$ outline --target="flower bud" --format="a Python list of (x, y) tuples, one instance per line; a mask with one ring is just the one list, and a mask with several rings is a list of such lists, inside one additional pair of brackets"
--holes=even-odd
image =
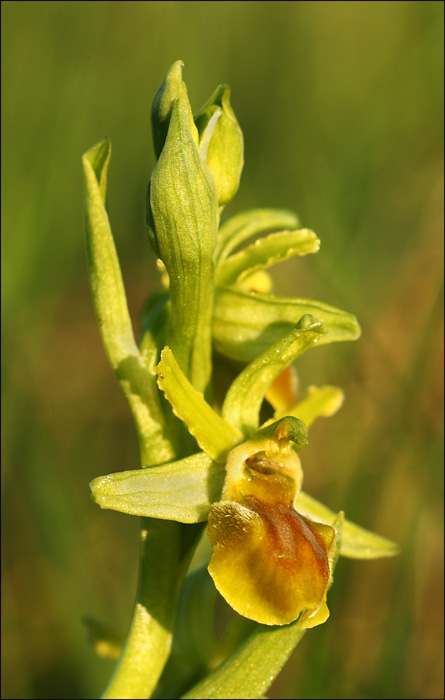
[(230, 103), (230, 88), (226, 85), (220, 85), (194, 118), (199, 134), (199, 147), (201, 155), (208, 165), (214, 179), (220, 207), (227, 204), (234, 196), (238, 190), (242, 168), (244, 163), (244, 145), (242, 132)]
[(153, 126), (155, 147), (160, 153), (148, 187), (146, 209), (147, 234), (156, 252), (166, 267), (170, 282), (171, 319), (170, 330), (166, 340), (173, 352), (181, 369), (201, 392), (207, 387), (209, 378), (211, 318), (213, 303), (213, 264), (218, 222), (218, 201), (212, 176), (197, 147), (197, 132), (193, 122), (185, 87), (180, 76), (182, 65), (179, 61), (172, 68), (155, 101)]
[(195, 125), (187, 93), (187, 89), (182, 77), (183, 62), (179, 60), (174, 63), (170, 69), (163, 83), (157, 93), (153, 101), (151, 115), (153, 144), (156, 157), (159, 158), (167, 136), (174, 100), (180, 99), (187, 113), (188, 122), (193, 139), (197, 146), (199, 141), (198, 131)]

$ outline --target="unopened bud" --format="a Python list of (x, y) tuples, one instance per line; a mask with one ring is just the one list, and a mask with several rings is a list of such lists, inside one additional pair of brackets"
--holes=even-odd
[(199, 134), (199, 149), (213, 176), (220, 206), (228, 203), (237, 192), (244, 163), (244, 145), (242, 132), (230, 103), (230, 88), (226, 85), (220, 85), (207, 102), (194, 117)]

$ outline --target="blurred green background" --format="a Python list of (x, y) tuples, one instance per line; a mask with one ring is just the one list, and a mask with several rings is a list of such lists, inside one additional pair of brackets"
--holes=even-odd
[(361, 524), (397, 541), (403, 550), (397, 559), (368, 562), (340, 561), (329, 597), (330, 620), (307, 634), (269, 693), (270, 698), (443, 698), (443, 504), (442, 359), (443, 335), (442, 274), (443, 148), (442, 139), (443, 3), (437, 2), (2, 2), (3, 327), (2, 698), (88, 698), (100, 695), (114, 664), (97, 658), (87, 642), (82, 616), (94, 616), (124, 631), (131, 616), (137, 577), (139, 519), (100, 510), (89, 501), (88, 482), (95, 476), (138, 466), (137, 444), (130, 415), (102, 348), (90, 299), (84, 250), (81, 155), (107, 133), (114, 143), (109, 178), (109, 210), (135, 326), (146, 296), (158, 283), (155, 261), (143, 231), (145, 189), (154, 163), (149, 122), (150, 104), (171, 63), (182, 58), (192, 107), (197, 110), (221, 81), (231, 84), (233, 105), (245, 135), (246, 161), (240, 191), (226, 213), (259, 206), (293, 208), (322, 241), (320, 254), (284, 263), (275, 274), (277, 293), (316, 298), (357, 314), (364, 332), (358, 343), (330, 345), (307, 354), (299, 363), (303, 389), (313, 382), (343, 385), (347, 401), (337, 416), (316, 423), (303, 458), (306, 490)]

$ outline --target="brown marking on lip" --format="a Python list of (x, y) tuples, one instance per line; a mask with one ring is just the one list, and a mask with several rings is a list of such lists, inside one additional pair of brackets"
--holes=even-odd
[[(277, 558), (294, 561), (298, 569), (299, 559), (313, 559), (322, 577), (328, 580), (329, 576), (329, 563), (325, 544), (320, 534), (312, 528), (309, 522), (294, 509), (291, 503), (287, 506), (280, 503), (272, 507), (262, 502), (253, 496), (245, 496), (245, 505), (260, 515), (267, 530), (266, 538), (270, 542), (273, 553)], [(309, 555), (312, 550), (315, 558)]]

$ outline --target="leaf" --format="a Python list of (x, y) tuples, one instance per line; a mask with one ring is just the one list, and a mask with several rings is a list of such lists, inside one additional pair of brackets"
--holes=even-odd
[(106, 349), (113, 367), (116, 368), (121, 360), (130, 354), (138, 354), (134, 337), (119, 263), (105, 206), (107, 173), (111, 152), (111, 141), (107, 138), (86, 152), (82, 159), (86, 189), (86, 236), (88, 268), (96, 313)]
[(238, 214), (230, 218), (221, 224), (218, 233), (218, 241), (216, 251), (216, 261), (224, 260), (230, 252), (244, 241), (261, 233), (273, 230), (288, 229), (298, 226), (298, 219), (293, 212), (286, 210), (264, 209), (253, 209)]
[(173, 455), (172, 445), (164, 436), (164, 418), (160, 405), (155, 376), (146, 366), (141, 356), (135, 340), (118, 258), (105, 205), (107, 173), (111, 152), (111, 141), (107, 138), (86, 152), (82, 159), (86, 190), (85, 222), (88, 269), (95, 310), (104, 346), (111, 364), (118, 378), (131, 410), (137, 427), (140, 449), (147, 463), (157, 463), (170, 460)]
[[(345, 519), (343, 526), (341, 550), (341, 555), (348, 558), (361, 559), (372, 559), (396, 555), (399, 551), (399, 546), (387, 539), (363, 528)], [(330, 525), (334, 524), (337, 514), (304, 492), (300, 492), (297, 497), (294, 504), (295, 509), (303, 515), (308, 517)]]
[(245, 436), (249, 436), (258, 428), (261, 406), (267, 391), (269, 387), (277, 376), (300, 355), (308, 349), (321, 341), (325, 328), (313, 316), (305, 315), (300, 320), (296, 328), (269, 348), (247, 366), (234, 381), (228, 391), (222, 409), (223, 417), (242, 431)]
[(286, 260), (295, 255), (302, 255), (318, 252), (320, 241), (313, 232), (307, 229), (280, 232), (274, 233), (266, 237), (257, 239), (254, 243), (248, 246), (241, 251), (225, 259), (219, 267), (216, 274), (216, 284), (229, 285), (241, 280), (253, 273), (270, 267), (279, 262)]
[(127, 514), (178, 521), (184, 523), (193, 523), (205, 521), (211, 504), (220, 497), (225, 474), (224, 466), (216, 463), (207, 455), (202, 452), (169, 464), (145, 469), (120, 472), (97, 478), (90, 483), (93, 501), (102, 508), (119, 511)]
[(281, 298), (259, 293), (253, 293), (236, 288), (217, 285), (213, 321), (213, 336), (215, 348), (223, 355), (242, 362), (249, 362), (268, 349), (272, 344), (277, 342), (293, 329), (301, 317), (306, 314), (311, 314), (326, 326), (327, 332), (319, 341), (319, 345), (339, 341), (356, 340), (360, 335), (360, 327), (355, 317), (350, 314), (323, 303), (306, 299)]
[(174, 412), (187, 426), (190, 432), (196, 439), (201, 448), (215, 460), (222, 460), (230, 449), (231, 449), (243, 438), (240, 431), (218, 415), (205, 400), (202, 394), (195, 389), (181, 370), (170, 348), (165, 347), (161, 354), (161, 360), (156, 369), (158, 373), (158, 384), (171, 404)]

